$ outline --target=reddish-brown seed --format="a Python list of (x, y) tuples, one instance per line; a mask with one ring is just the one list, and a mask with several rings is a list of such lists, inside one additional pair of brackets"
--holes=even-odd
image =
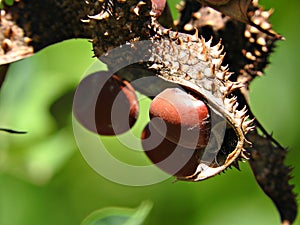
[(142, 133), (142, 145), (145, 152), (149, 159), (158, 167), (164, 171), (179, 178), (184, 178), (184, 177), (193, 175), (198, 165), (201, 153), (201, 149), (191, 149), (180, 146), (168, 140), (162, 136), (160, 134), (152, 125), (150, 122), (144, 129)]
[(127, 82), (122, 80), (115, 75), (109, 77), (110, 75), (104, 72), (97, 72), (83, 79), (79, 85), (76, 91), (73, 104), (73, 111), (76, 118), (86, 129), (101, 135), (117, 135), (127, 131), (135, 124), (138, 114), (138, 101), (133, 87)]
[(208, 142), (210, 134), (210, 119), (209, 110), (205, 103), (182, 90), (178, 88), (168, 88), (155, 97), (152, 102), (150, 108), (150, 118), (156, 120), (152, 120), (153, 127), (163, 136), (170, 141), (181, 146), (192, 149), (205, 147)]

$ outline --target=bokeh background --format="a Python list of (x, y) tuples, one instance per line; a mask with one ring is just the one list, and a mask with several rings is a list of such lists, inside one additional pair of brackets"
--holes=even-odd
[[(139, 187), (124, 186), (105, 179), (88, 166), (77, 148), (72, 129), (72, 98), (76, 87), (87, 69), (94, 61), (90, 43), (85, 40), (71, 40), (48, 47), (32, 57), (15, 63), (9, 68), (9, 73), (0, 93), (0, 126), (20, 130), (26, 130), (29, 134), (19, 135), (0, 133), (0, 225), (32, 225), (36, 224), (49, 225), (71, 225), (80, 224), (82, 220), (94, 210), (111, 206), (137, 208), (145, 199), (153, 203), (153, 207), (145, 222), (146, 225), (163, 225), (167, 224), (180, 225), (270, 225), (279, 224), (279, 217), (271, 201), (265, 196), (256, 183), (247, 163), (240, 164), (242, 171), (230, 170), (224, 174), (205, 181), (196, 183), (180, 182), (173, 183), (173, 178), (151, 186)], [(274, 8), (275, 12), (271, 19), (274, 29), (286, 37), (286, 41), (279, 42), (264, 76), (255, 80), (251, 86), (251, 105), (256, 116), (281, 144), (290, 148), (287, 158), (286, 163), (294, 166), (292, 183), (296, 185), (295, 192), (300, 192), (300, 148), (300, 106), (299, 43), (299, 14), (300, 2), (296, 0), (282, 1), (263, 0), (259, 2), (267, 8)], [(117, 143), (110, 141), (111, 147), (119, 150), (120, 158), (130, 158), (130, 150), (120, 148)], [(140, 132), (145, 122), (145, 117), (138, 121), (135, 131)], [(142, 160), (143, 156), (139, 156), (136, 163)], [(300, 225), (300, 218), (294, 223)], [(176, 2), (171, 0), (172, 5)]]

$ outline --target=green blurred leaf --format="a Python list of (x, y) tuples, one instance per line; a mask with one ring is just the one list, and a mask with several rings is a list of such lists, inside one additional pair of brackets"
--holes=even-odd
[(152, 207), (152, 203), (148, 202), (143, 202), (136, 210), (128, 208), (113, 207), (109, 207), (105, 208), (95, 211), (92, 213), (86, 218), (84, 220), (81, 225), (138, 225), (143, 224), (143, 223), (150, 211)]
[(4, 2), (8, 5), (10, 6), (13, 5), (14, 1), (15, 0), (5, 0)]

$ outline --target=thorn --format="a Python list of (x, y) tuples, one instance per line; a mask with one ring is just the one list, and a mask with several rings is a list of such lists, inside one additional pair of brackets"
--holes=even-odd
[(220, 68), (221, 65), (223, 61), (223, 58), (222, 57), (218, 57), (220, 58), (212, 59), (212, 63), (217, 67), (215, 68)]
[(235, 102), (235, 103), (232, 108), (233, 112), (236, 112), (237, 109), (239, 104), (237, 103), (239, 102)]
[[(243, 149), (241, 153), (241, 157), (245, 159), (245, 160), (249, 160), (250, 159), (249, 156), (248, 152), (244, 149)], [(246, 154), (247, 154), (247, 155), (246, 156)]]
[(200, 40), (202, 45), (201, 48), (202, 46), (201, 54), (205, 55), (204, 56), (204, 61), (207, 61), (207, 51), (205, 41), (203, 37), (201, 36)]
[(89, 23), (90, 21), (90, 19), (81, 19), (81, 22), (85, 23)]
[(149, 14), (151, 17), (155, 17), (156, 15), (156, 13), (152, 11), (151, 10)]
[(213, 37), (211, 36), (209, 40), (205, 43), (207, 47), (210, 47), (212, 42)]
[(134, 7), (134, 9), (132, 10), (137, 16), (141, 16), (139, 14), (139, 10), (140, 10), (138, 6)]
[(168, 35), (169, 35), (171, 29), (165, 29), (167, 28), (163, 29), (163, 34)]
[(238, 170), (241, 171), (239, 166), (238, 161), (234, 160), (236, 161), (233, 161), (232, 165)]
[(224, 104), (226, 108), (229, 112), (233, 112), (234, 105), (237, 103), (237, 97), (235, 96), (231, 98), (225, 98), (224, 100)]
[(195, 32), (194, 35), (197, 39), (197, 41), (199, 37), (199, 33), (198, 28), (195, 28)]
[(259, 37), (256, 41), (257, 44), (264, 46), (266, 45), (266, 41), (263, 37)]
[(229, 72), (225, 72), (224, 79), (224, 80), (228, 80), (233, 73)]
[(223, 80), (225, 75), (224, 76), (224, 72), (218, 72), (217, 71), (216, 76), (219, 80)]
[(179, 37), (177, 40), (177, 42), (181, 47), (183, 45), (183, 41), (182, 38)]
[(243, 120), (244, 119), (247, 112), (246, 107), (245, 105), (244, 108), (242, 110), (238, 110), (235, 112), (235, 116), (238, 118), (241, 118)]
[(245, 132), (246, 135), (247, 133), (253, 131), (255, 128), (255, 126), (249, 126), (251, 127), (247, 127), (244, 132)]
[(219, 50), (222, 45), (222, 49), (223, 48), (222, 43), (222, 39), (221, 37), (219, 41), (214, 47), (217, 49), (215, 50)]
[(245, 139), (245, 144), (246, 144), (250, 147), (252, 147), (252, 142), (251, 142), (245, 138), (244, 141)]
[(146, 2), (141, 1), (136, 5), (139, 7), (143, 5), (146, 5)]
[(247, 132), (251, 131), (255, 129), (255, 128), (254, 124), (253, 126), (251, 126), (253, 123), (255, 119), (247, 120), (248, 118), (248, 116), (246, 116), (242, 124), (242, 128), (244, 132), (245, 133), (249, 133)]
[(149, 69), (159, 70), (160, 69), (163, 67), (162, 65), (154, 64), (150, 66)]
[(107, 11), (103, 12), (102, 10), (102, 12), (96, 15), (92, 16), (88, 15), (89, 18), (91, 19), (100, 20), (109, 18), (110, 15)]
[(173, 39), (177, 39), (178, 37), (178, 32), (173, 32), (171, 38)]
[[(216, 53), (217, 57), (218, 56), (219, 58), (222, 53), (224, 49), (224, 47), (222, 44), (221, 49), (219, 49)], [(224, 55), (225, 57), (225, 52)]]

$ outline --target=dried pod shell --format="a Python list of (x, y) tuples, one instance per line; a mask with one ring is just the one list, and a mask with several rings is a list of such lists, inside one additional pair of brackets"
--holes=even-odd
[[(224, 55), (222, 52), (222, 47), (220, 43), (214, 46), (211, 45), (212, 40), (205, 41), (203, 38), (170, 31), (166, 32), (157, 25), (157, 29), (162, 29), (160, 33), (164, 34), (153, 39), (154, 46), (150, 62), (160, 66), (150, 67), (156, 72), (158, 77), (175, 84), (179, 85), (190, 92), (194, 96), (199, 96), (204, 103), (209, 107), (209, 111), (225, 121), (225, 125), (222, 127), (224, 138), (222, 143), (218, 143), (218, 136), (223, 136), (217, 132), (219, 123), (212, 123), (210, 128), (214, 131), (210, 138), (212, 146), (209, 150), (211, 152), (201, 152), (204, 154), (215, 154), (213, 158), (209, 161), (198, 160), (198, 165), (192, 176), (178, 178), (183, 180), (197, 181), (205, 179), (215, 175), (223, 171), (232, 164), (235, 164), (238, 159), (246, 157), (244, 146), (247, 142), (245, 139), (245, 134), (249, 125), (246, 122), (246, 109), (240, 110), (237, 109), (238, 105), (236, 98), (232, 95), (232, 91), (240, 89), (241, 85), (237, 82), (231, 82), (228, 78), (230, 75), (226, 67), (221, 66)], [(198, 159), (202, 157), (198, 153)]]

